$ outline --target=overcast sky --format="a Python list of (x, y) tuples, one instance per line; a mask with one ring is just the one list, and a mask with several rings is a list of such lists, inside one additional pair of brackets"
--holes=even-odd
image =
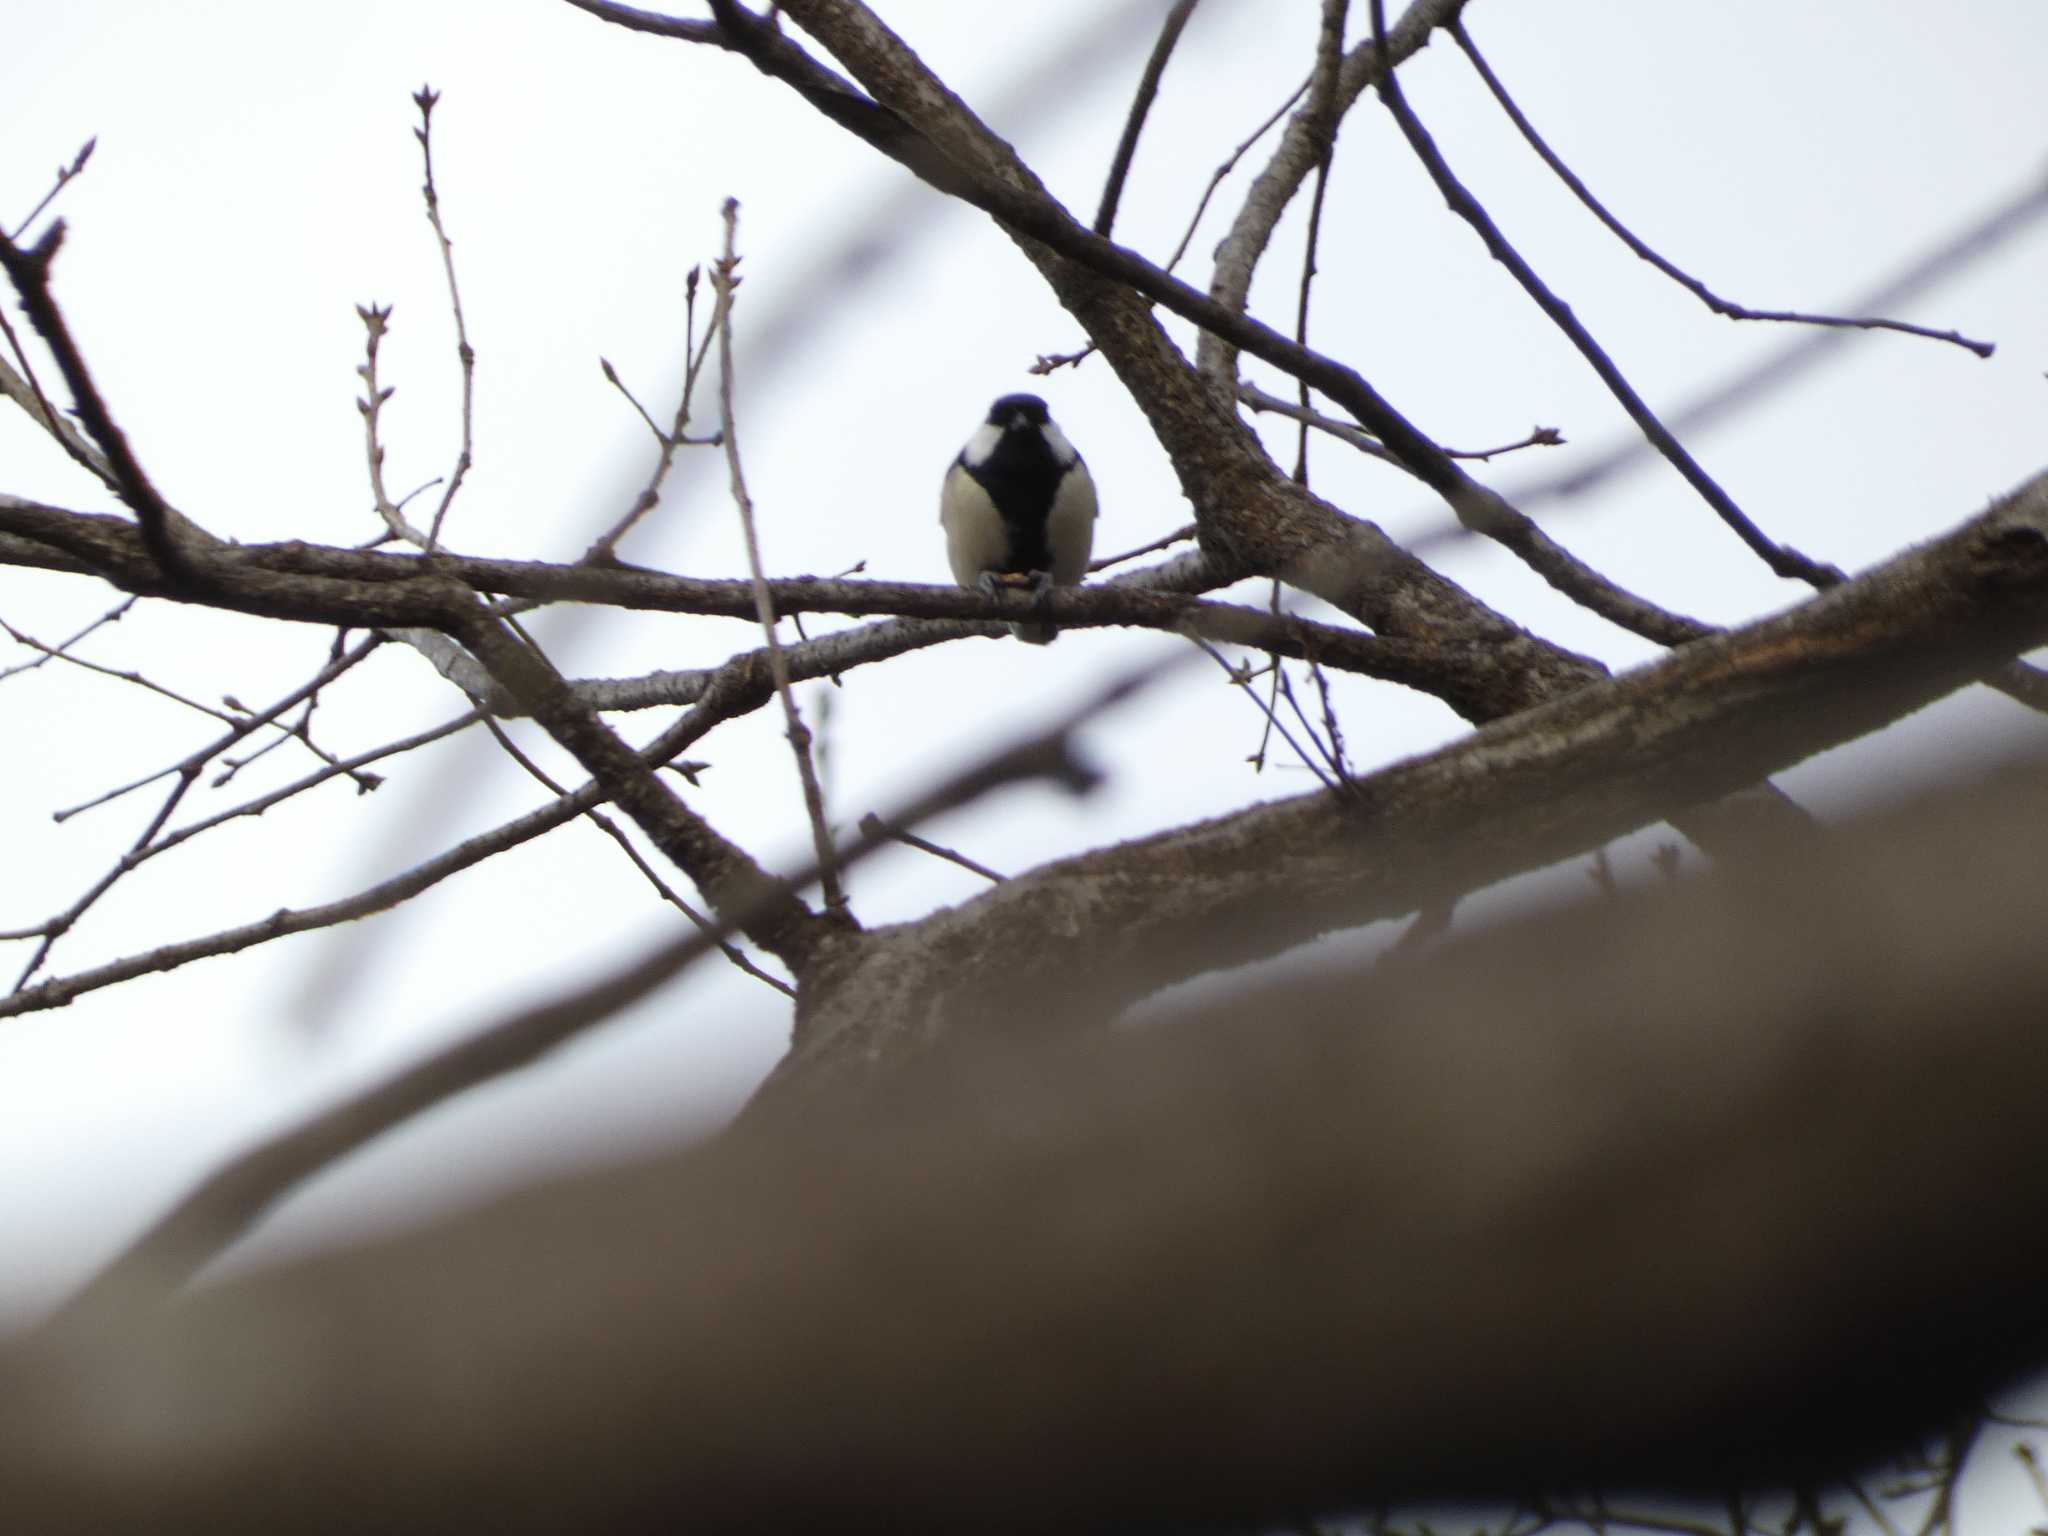
[[(977, 213), (945, 205), (734, 58), (609, 28), (555, 0), (363, 0), (345, 7), (2, 0), (0, 218), (13, 228), (89, 135), (98, 153), (56, 207), (70, 226), (55, 285), (119, 418), (165, 495), (219, 536), (352, 543), (374, 535), (356, 408), (364, 301), (396, 305), (385, 353), (387, 476), (400, 493), (448, 469), (459, 386), (438, 256), (421, 214), (413, 89), (436, 86), (436, 169), (477, 355), (477, 465), (451, 515), (449, 541), (469, 552), (571, 559), (629, 503), (653, 455), (648, 432), (599, 372), (601, 355), (663, 420), (680, 380), (683, 272), (716, 253), (722, 199), (741, 200), (738, 415), (769, 571), (945, 580), (935, 501), (940, 472), (996, 393), (1038, 387), (1092, 467), (1103, 501), (1097, 552), (1133, 547), (1188, 520), (1165, 458), (1100, 361), (1034, 385), (1033, 355), (1073, 349), (1079, 334), (1014, 248)], [(1473, 3), (1471, 30), (1551, 141), (1637, 231), (1732, 299), (1826, 310), (1870, 289), (2048, 173), (2047, 13), (2038, 0), (1725, 0), (1715, 6)], [(640, 952), (673, 926), (642, 880), (599, 834), (571, 826), (382, 918), (92, 994), (66, 1009), (0, 1023), (0, 1313), (47, 1303), (241, 1140), (452, 1033)], [(2048, 222), (1902, 305), (1902, 316), (1997, 341), (1994, 360), (1902, 336), (1861, 337), (1689, 445), (1772, 535), (1853, 570), (1958, 521), (2042, 465), (2048, 407)], [(1589, 462), (1628, 434), (1613, 401), (1444, 208), (1376, 104), (1346, 123), (1326, 211), (1312, 333), (1442, 442), (1478, 448), (1555, 425), (1569, 446), (1508, 457), (1484, 472), (1511, 492)], [(711, 965), (592, 1039), (389, 1138), (290, 1203), (254, 1247), (423, 1209), (526, 1169), (717, 1124), (782, 1050), (787, 1007), (759, 983)], [(375, 796), (331, 785), (274, 814), (213, 833), (128, 880), (54, 951), (52, 974), (350, 893), (548, 798), (485, 737), (394, 762)], [(1600, 231), (1528, 154), (1447, 41), (1402, 74), (1447, 156), (1655, 406), (1670, 410), (1802, 336), (1715, 318)], [(90, 886), (147, 821), (157, 790), (55, 825), (48, 814), (174, 761), (212, 733), (195, 714), (55, 664), (0, 683), (0, 930), (34, 924)], [(1163, 637), (1098, 629), (1045, 649), (963, 641), (802, 691), (827, 740), (832, 811), (844, 828), (1031, 724), (1092, 676), (1173, 647)], [(879, 8), (1078, 212), (1090, 212), (1161, 4), (1062, 0), (1021, 7), (903, 0)], [(1259, 717), (1217, 674), (1192, 671), (1087, 733), (1111, 783), (1085, 807), (1017, 790), (935, 834), (1002, 870), (1311, 786), (1299, 768), (1249, 769)], [(1306, 72), (1317, 7), (1302, 0), (1207, 0), (1172, 65), (1124, 202), (1118, 238), (1163, 259), (1217, 164)], [(1588, 496), (1528, 503), (1559, 538), (1626, 585), (1700, 618), (1731, 623), (1795, 601), (1664, 467), (1647, 461)], [(318, 669), (330, 634), (146, 605), (83, 651), (208, 699), (268, 703)], [(2041, 722), (1982, 690), (1784, 776), (1785, 787), (1825, 815), (2041, 733)], [(806, 857), (792, 769), (767, 711), (718, 732), (694, 806), (774, 866)], [(575, 676), (706, 665), (757, 637), (725, 619), (548, 616), (536, 631)], [(464, 704), (418, 657), (392, 646), (331, 694), (315, 725), (328, 748), (351, 753), (457, 714)], [(623, 553), (640, 563), (719, 577), (744, 570), (721, 463), (700, 451)], [(1557, 600), (1504, 555), (1458, 542), (1438, 549), (1445, 570), (1544, 635), (1624, 666), (1650, 649)], [(1316, 488), (1404, 539), (1440, 534), (1447, 515), (1410, 481), (1326, 441), (1312, 450)], [(1353, 680), (1337, 690), (1355, 763), (1369, 768), (1461, 732), (1436, 701)], [(978, 888), (963, 871), (905, 851), (855, 877), (855, 907), (868, 922), (913, 916)], [(53, 642), (111, 605), (95, 582), (0, 567), (0, 619)], [(7, 408), (0, 410), (0, 489), (91, 510), (110, 502)], [(1263, 269), (1254, 304), (1290, 323), (1303, 222), (1295, 209)], [(311, 769), (291, 746), (187, 804), (204, 814)], [(1227, 182), (1183, 269), (1198, 282), (1244, 180)], [(1552, 877), (1475, 903), (1465, 922), (1526, 899)], [(1639, 877), (1654, 833), (1616, 855)], [(27, 946), (0, 945), (10, 984)], [(0, 638), (0, 669), (30, 657)]]

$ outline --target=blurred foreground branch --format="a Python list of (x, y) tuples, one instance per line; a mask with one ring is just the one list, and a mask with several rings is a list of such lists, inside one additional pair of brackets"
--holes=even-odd
[(1696, 1492), (1846, 1472), (2040, 1362), (2048, 1179), (2047, 953), (2037, 929), (2048, 850), (2048, 772), (2036, 766), (1879, 818), (1774, 867), (1736, 867), (1455, 945), (1431, 963), (1296, 976), (1149, 1028), (1000, 1055), (960, 1051), (893, 1084), (885, 1113), (821, 1110), (700, 1149), (532, 1189), (465, 1216), (209, 1289), (177, 1308), (82, 1318), (0, 1353), (0, 1482), (19, 1528), (48, 1532), (421, 1529), (793, 1529), (810, 1520), (878, 1529), (1125, 1530), (1276, 1518), (1410, 1497), (1471, 1497), (1608, 1483)]

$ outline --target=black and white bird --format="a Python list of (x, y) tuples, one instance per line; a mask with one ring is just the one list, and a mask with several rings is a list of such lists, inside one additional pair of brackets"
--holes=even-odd
[[(1053, 587), (1079, 584), (1089, 564), (1098, 501), (1088, 469), (1038, 396), (1013, 393), (997, 399), (948, 470), (942, 486), (940, 515), (952, 571), (959, 585), (992, 595), (1006, 587), (1023, 587), (1041, 597)], [(1011, 633), (1031, 644), (1048, 644), (1057, 632), (1048, 620), (1011, 623)]]

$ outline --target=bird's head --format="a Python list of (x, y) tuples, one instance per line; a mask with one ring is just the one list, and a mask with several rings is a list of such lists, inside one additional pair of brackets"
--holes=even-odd
[(1004, 395), (993, 402), (986, 419), (988, 424), (1005, 431), (1044, 427), (1050, 421), (1047, 403), (1040, 397), (1025, 393)]

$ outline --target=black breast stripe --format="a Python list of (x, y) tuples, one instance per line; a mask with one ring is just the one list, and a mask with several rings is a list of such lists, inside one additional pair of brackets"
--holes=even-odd
[(1013, 573), (1051, 570), (1053, 562), (1048, 540), (1048, 516), (1054, 495), (1065, 470), (1037, 431), (1017, 432), (1004, 432), (994, 451), (982, 464), (965, 466), (990, 497), (1002, 519), (1008, 538), (1008, 554), (1002, 570)]

